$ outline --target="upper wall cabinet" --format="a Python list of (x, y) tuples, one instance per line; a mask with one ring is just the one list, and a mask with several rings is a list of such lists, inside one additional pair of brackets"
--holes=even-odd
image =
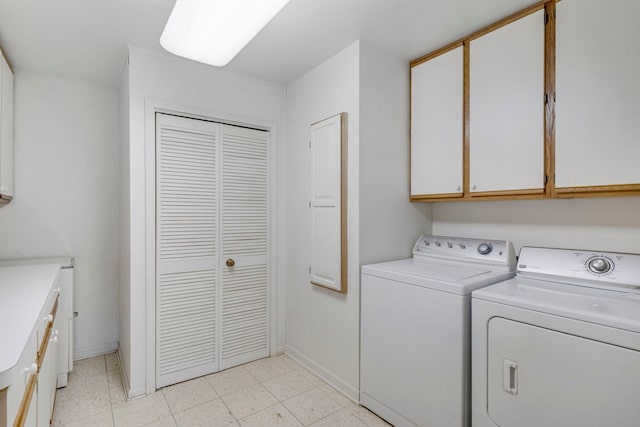
[(462, 45), (416, 65), (411, 70), (411, 195), (432, 195), (436, 197), (462, 197), (463, 192), (463, 48)]
[(507, 192), (511, 194), (543, 194), (544, 187), (544, 11), (540, 10), (471, 41), (469, 70), (470, 80), (470, 122), (469, 139), (470, 155), (469, 164), (470, 170), (469, 189), (472, 196), (490, 192)]
[(411, 201), (428, 201), (543, 197), (547, 191), (545, 153), (545, 96), (546, 86), (545, 71), (547, 64), (545, 49), (547, 37), (546, 2), (540, 2), (421, 58), (411, 61)]
[[(428, 201), (557, 198), (640, 195), (640, 102), (640, 51), (637, 46), (640, 35), (640, 3), (636, 0), (617, 0), (606, 5), (596, 0), (544, 0), (411, 62), (411, 139), (411, 201)], [(462, 76), (462, 107), (460, 103), (460, 76)], [(462, 185), (460, 186), (460, 158), (462, 157)]]
[(0, 49), (0, 204), (9, 202), (13, 196), (13, 108), (14, 86), (14, 78), (13, 73), (2, 51)]
[(637, 44), (640, 39), (640, 3), (636, 0), (618, 0), (607, 4), (594, 0), (564, 0), (557, 3), (556, 30), (556, 113), (555, 158), (556, 163), (555, 192), (562, 197), (584, 195), (595, 192), (613, 192), (612, 195), (640, 190), (640, 51)]

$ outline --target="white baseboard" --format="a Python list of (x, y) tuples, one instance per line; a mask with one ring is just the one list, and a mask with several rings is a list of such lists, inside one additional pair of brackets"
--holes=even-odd
[(93, 357), (115, 352), (118, 347), (118, 342), (111, 342), (92, 347), (78, 348), (74, 349), (74, 361), (76, 361)]
[(129, 382), (124, 370), (124, 364), (122, 358), (121, 353), (118, 345), (117, 354), (116, 352), (118, 358), (121, 369), (120, 370), (122, 380), (125, 393), (126, 400), (129, 401), (137, 398), (142, 397), (147, 393), (144, 387), (133, 389), (130, 388)]
[(318, 364), (309, 357), (289, 345), (285, 344), (284, 347), (284, 353), (301, 364), (342, 393), (347, 397), (356, 403), (359, 403), (359, 390), (338, 377), (323, 367)]
[(283, 345), (280, 345), (276, 346), (276, 353), (273, 355), (281, 355), (285, 353), (285, 346)]

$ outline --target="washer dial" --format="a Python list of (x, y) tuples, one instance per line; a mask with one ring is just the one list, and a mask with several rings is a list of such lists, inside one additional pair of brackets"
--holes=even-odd
[(477, 250), (481, 255), (485, 255), (489, 254), (492, 250), (493, 249), (491, 243), (482, 243), (478, 246)]
[(612, 267), (610, 262), (606, 259), (601, 257), (597, 257), (592, 259), (588, 261), (588, 267), (591, 272), (598, 274), (602, 274), (606, 273), (610, 271)]

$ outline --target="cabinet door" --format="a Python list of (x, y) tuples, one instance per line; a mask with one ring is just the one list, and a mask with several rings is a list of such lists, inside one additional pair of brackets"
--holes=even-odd
[(498, 191), (529, 194), (542, 193), (544, 188), (544, 12), (541, 10), (471, 41), (470, 47), (470, 194)]
[(347, 146), (343, 136), (347, 120), (340, 114), (311, 125), (310, 152), (310, 203), (309, 201), (311, 230), (310, 237), (310, 262), (309, 279), (312, 284), (325, 287), (344, 294), (347, 290), (346, 245), (346, 205), (347, 179), (345, 175)]
[(462, 196), (463, 186), (463, 48), (461, 46), (411, 68), (411, 196), (432, 195)]
[(556, 186), (557, 192), (568, 191), (573, 187), (632, 184), (640, 184), (640, 119), (640, 79), (640, 53), (637, 43), (640, 38), (640, 3), (636, 0), (617, 0), (611, 4), (590, 0), (563, 0), (557, 4), (556, 43)]
[(13, 197), (13, 110), (14, 88), (14, 77), (12, 72), (1, 51), (0, 52), (0, 195), (7, 197)]
[(37, 394), (37, 425), (40, 427), (49, 426), (52, 415), (56, 389), (56, 381), (57, 377), (56, 372), (58, 347), (57, 340), (57, 332), (55, 325), (50, 340), (42, 363), (38, 377)]
[[(37, 334), (33, 330), (26, 344), (22, 354), (16, 366), (16, 374), (12, 383), (7, 390), (6, 399), (6, 414), (9, 425), (13, 425), (19, 415), (24, 421), (24, 426), (35, 426), (37, 415), (36, 406), (37, 400), (36, 391), (28, 388), (33, 375), (26, 372), (36, 361), (37, 357)], [(25, 395), (32, 393), (28, 408), (20, 408)]]

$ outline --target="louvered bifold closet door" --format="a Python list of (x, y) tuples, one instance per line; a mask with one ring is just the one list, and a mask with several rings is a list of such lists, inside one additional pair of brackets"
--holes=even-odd
[(218, 164), (219, 124), (157, 113), (156, 118), (156, 212), (157, 218), (156, 333), (156, 388), (161, 387), (213, 372), (218, 371), (217, 320), (218, 253), (217, 249), (218, 227)]
[(222, 125), (222, 162), (221, 236), (222, 254), (221, 262), (222, 278), (221, 309), (221, 337), (220, 370), (269, 355), (268, 258), (268, 152), (269, 132), (228, 125)]

